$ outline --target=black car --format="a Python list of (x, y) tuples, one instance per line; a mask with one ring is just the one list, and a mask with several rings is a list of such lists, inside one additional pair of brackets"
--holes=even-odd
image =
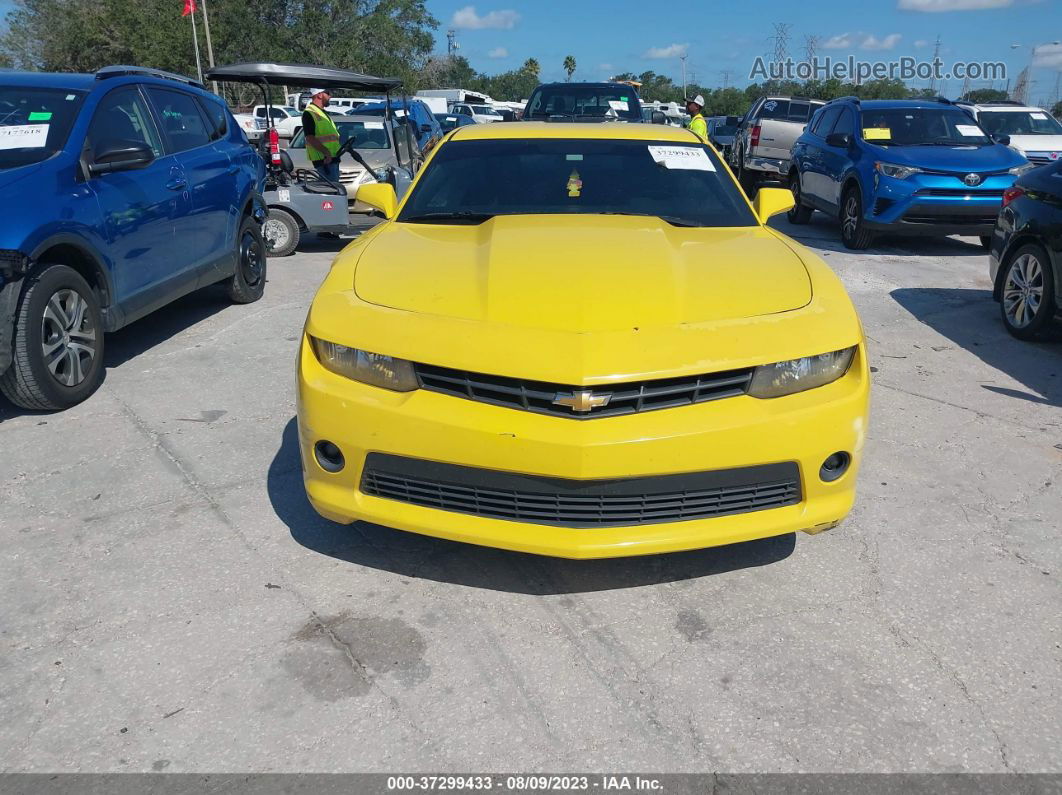
[(1062, 276), (1062, 158), (1056, 162), (1033, 169), (1021, 177), (1003, 194), (1002, 205), (990, 243), (990, 273), (994, 287), (993, 297), (1000, 302), (1003, 321), (1008, 331), (1017, 338), (1027, 340), (1036, 338), (1049, 327), (1062, 311), (1059, 295), (1059, 281)]
[(523, 116), (523, 121), (604, 121), (608, 119), (632, 122), (642, 122), (642, 111), (638, 95), (634, 88), (626, 84), (610, 82), (598, 83), (568, 83), (541, 84), (533, 92), (525, 108)]

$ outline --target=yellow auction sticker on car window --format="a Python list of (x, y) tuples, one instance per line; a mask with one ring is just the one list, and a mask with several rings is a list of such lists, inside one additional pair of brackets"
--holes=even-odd
[(892, 138), (891, 133), (891, 129), (887, 128), (863, 128), (863, 134), (864, 140), (872, 141), (873, 140), (889, 140)]

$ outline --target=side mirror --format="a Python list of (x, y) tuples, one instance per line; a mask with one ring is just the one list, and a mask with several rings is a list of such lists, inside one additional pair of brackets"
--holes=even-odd
[(990, 136), (996, 142), (1005, 146), (1010, 146), (1010, 136), (1005, 134), (994, 134)]
[(852, 140), (852, 136), (847, 133), (832, 133), (826, 136), (826, 144), (833, 147), (844, 148), (846, 149), (851, 146)]
[(381, 183), (366, 183), (359, 186), (356, 195), (356, 200), (363, 202), (382, 213), (385, 219), (392, 219), (396, 213), (397, 203), (397, 197), (394, 187), (386, 182)]
[(659, 110), (653, 110), (651, 113), (651, 124), (666, 124), (667, 122), (666, 114)]
[(88, 167), (90, 174), (97, 175), (121, 171), (139, 169), (148, 165), (155, 159), (153, 151), (146, 143), (130, 141), (114, 140), (102, 143), (97, 149), (92, 162)]
[(791, 209), (795, 204), (792, 192), (785, 188), (779, 188), (761, 187), (753, 201), (753, 208), (758, 219), (764, 224), (773, 216)]

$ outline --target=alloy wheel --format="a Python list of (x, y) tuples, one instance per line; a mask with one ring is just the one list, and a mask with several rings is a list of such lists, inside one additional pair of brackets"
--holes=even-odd
[(1027, 327), (1037, 315), (1043, 298), (1044, 286), (1044, 275), (1042, 267), (1038, 260), (1033, 254), (1027, 253), (1014, 260), (1008, 272), (1002, 293), (1004, 311), (1009, 321), (1014, 327), (1019, 329)]
[(55, 292), (50, 298), (45, 308), (42, 319), (41, 348), (44, 362), (54, 378), (61, 384), (68, 387), (77, 386), (85, 380), (97, 353), (97, 331), (93, 324), (88, 302), (76, 290), (64, 288)]
[(854, 194), (850, 194), (845, 202), (843, 226), (843, 231), (846, 237), (850, 239), (855, 237), (859, 214), (858, 209), (858, 200)]
[(274, 251), (282, 248), (288, 244), (290, 240), (290, 234), (285, 224), (272, 218), (268, 218), (264, 223), (262, 227), (262, 234), (269, 250)]

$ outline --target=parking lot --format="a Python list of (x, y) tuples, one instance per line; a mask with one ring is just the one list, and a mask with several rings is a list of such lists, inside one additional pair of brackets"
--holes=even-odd
[(209, 291), (187, 297), (108, 338), (106, 383), (89, 401), (61, 414), (34, 414), (0, 406), (2, 668), (0, 762), (4, 771), (460, 771), (605, 770), (734, 771), (1051, 771), (1062, 765), (1062, 596), (1060, 592), (1062, 495), (1062, 342), (1020, 343), (1005, 334), (990, 294), (985, 255), (975, 239), (886, 239), (858, 255), (841, 247), (835, 225), (820, 214), (806, 227), (774, 223), (823, 255), (844, 281), (863, 318), (874, 369), (871, 426), (856, 509), (837, 530), (667, 556), (583, 562), (546, 559), (419, 537), (373, 526), (338, 527), (316, 516), (304, 497), (295, 435), (294, 357), (308, 303), (342, 242), (313, 240), (293, 257), (271, 260), (268, 289), (260, 302), (240, 307)]

